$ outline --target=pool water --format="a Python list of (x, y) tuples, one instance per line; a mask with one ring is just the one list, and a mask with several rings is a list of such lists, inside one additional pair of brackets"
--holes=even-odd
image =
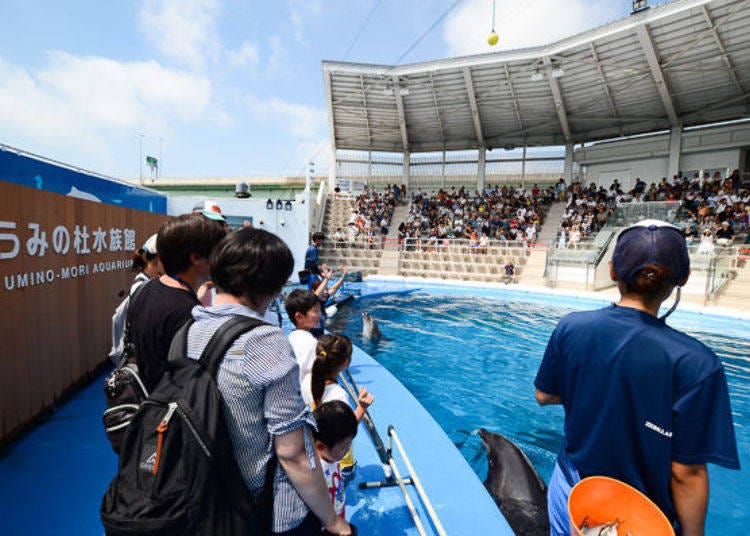
[[(487, 465), (484, 449), (476, 432), (481, 427), (507, 436), (522, 448), (545, 480), (549, 480), (562, 439), (563, 411), (559, 406), (541, 408), (535, 402), (533, 382), (549, 336), (557, 322), (564, 314), (593, 304), (558, 303), (551, 297), (527, 299), (511, 294), (502, 298), (469, 296), (465, 294), (439, 295), (417, 293), (413, 294), (389, 294), (357, 300), (342, 308), (329, 323), (329, 330), (342, 332), (391, 371), (412, 393), (431, 414), (453, 441), (481, 479), (486, 477)], [(721, 358), (727, 374), (738, 446), (743, 469), (750, 465), (750, 332), (747, 326), (730, 319), (725, 322), (678, 311), (669, 324), (688, 332), (712, 348)], [(744, 498), (750, 496), (750, 486), (743, 471), (731, 471), (709, 464), (711, 492), (707, 528), (709, 534), (746, 534), (750, 521), (750, 506)], [(384, 337), (376, 343), (362, 340), (361, 333), (363, 309), (377, 319)], [(726, 325), (732, 324), (731, 336), (717, 334)]]

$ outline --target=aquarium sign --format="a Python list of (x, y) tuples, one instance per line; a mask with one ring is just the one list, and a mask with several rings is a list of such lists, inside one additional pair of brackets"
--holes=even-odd
[(14, 259), (20, 255), (26, 255), (32, 257), (44, 257), (51, 254), (64, 255), (71, 253), (78, 255), (86, 255), (115, 252), (134, 252), (136, 248), (136, 230), (128, 228), (93, 226), (76, 224), (70, 227), (59, 225), (45, 229), (38, 222), (29, 222), (25, 225), (12, 221), (0, 221), (0, 262)]

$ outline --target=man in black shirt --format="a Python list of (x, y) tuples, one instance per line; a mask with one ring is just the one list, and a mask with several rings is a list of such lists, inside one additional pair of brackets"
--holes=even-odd
[(728, 220), (723, 220), (721, 226), (716, 232), (717, 244), (723, 246), (731, 246), (733, 242), (734, 238), (735, 232)]
[(209, 279), (209, 255), (225, 235), (223, 227), (199, 213), (180, 215), (168, 221), (159, 230), (157, 238), (157, 249), (166, 274), (145, 284), (131, 304), (128, 312), (130, 323), (131, 337), (135, 345), (140, 375), (149, 393), (157, 385), (165, 369), (166, 360), (173, 336), (191, 316), (192, 307), (199, 304), (196, 293), (201, 284)]

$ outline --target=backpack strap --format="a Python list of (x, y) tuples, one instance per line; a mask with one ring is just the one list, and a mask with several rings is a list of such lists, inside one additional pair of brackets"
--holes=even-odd
[[(219, 366), (226, 353), (239, 336), (261, 325), (270, 325), (261, 320), (244, 316), (235, 316), (220, 326), (208, 342), (199, 359), (199, 363), (215, 378)], [(274, 497), (273, 485), (278, 463), (278, 459), (274, 451), (266, 464), (265, 471), (264, 483), (260, 500), (253, 505), (260, 524), (260, 535), (272, 534), (272, 529)], [(247, 504), (240, 498), (249, 495), (244, 481), (238, 473), (223, 476), (223, 482), (229, 497), (233, 497), (239, 509), (248, 515)], [(190, 327), (191, 322), (184, 325), (173, 340), (173, 345), (170, 351), (170, 357), (176, 343), (184, 356), (186, 355), (187, 333)], [(184, 343), (179, 337), (184, 336)]]
[(227, 351), (239, 336), (259, 326), (268, 324), (261, 320), (245, 316), (235, 316), (221, 325), (208, 342), (201, 355), (199, 361), (210, 374), (215, 378), (220, 363)]
[(133, 357), (132, 353), (134, 342), (131, 335), (131, 327), (133, 316), (133, 309), (132, 304), (148, 282), (146, 280), (128, 294), (128, 308), (126, 312), (126, 317), (123, 335), (123, 350), (120, 362), (116, 367), (121, 368)]

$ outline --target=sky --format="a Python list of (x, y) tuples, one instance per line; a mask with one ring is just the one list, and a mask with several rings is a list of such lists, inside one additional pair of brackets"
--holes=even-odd
[(433, 0), (65, 0), (4, 0), (0, 20), (0, 143), (118, 178), (137, 178), (142, 158), (160, 156), (162, 177), (221, 177), (301, 174), (311, 158), (319, 174), (327, 169), (329, 135), (321, 60), (331, 60), (393, 65), (450, 8), (446, 16), (398, 63), (407, 63), (545, 44), (627, 16), (631, 10), (630, 0), (496, 0), (496, 28), (501, 40), (495, 48), (485, 42), (491, 28), (491, 0)]

